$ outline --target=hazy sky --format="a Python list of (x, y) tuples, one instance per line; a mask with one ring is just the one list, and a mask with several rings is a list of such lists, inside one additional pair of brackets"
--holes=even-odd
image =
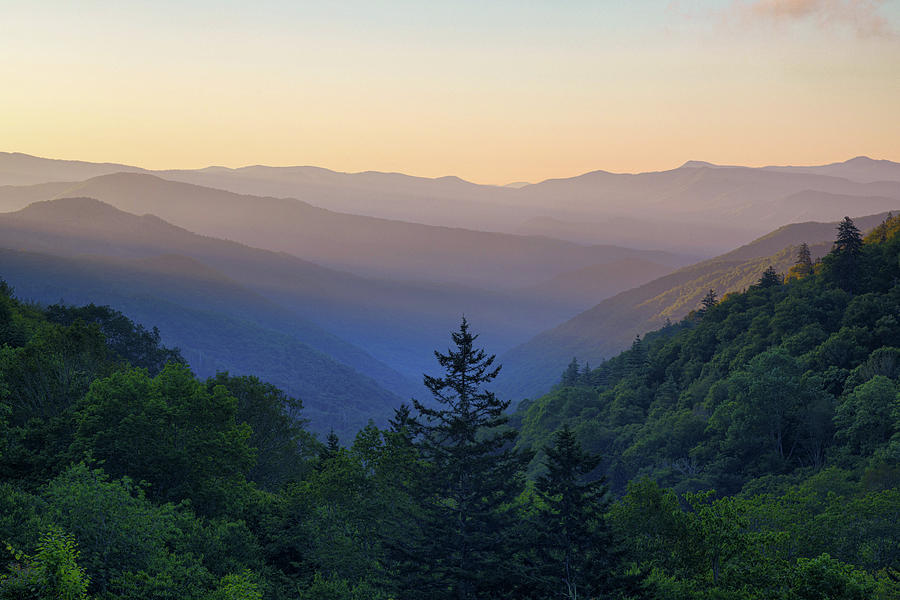
[(689, 0), (405, 1), (183, 1), (0, 0), (0, 149), (57, 158), (123, 162), (151, 168), (193, 168), (216, 164), (316, 165), (344, 171), (379, 170), (434, 176), (453, 174), (485, 184), (568, 176), (591, 170), (641, 171), (671, 168), (689, 159), (754, 165), (828, 163), (861, 154), (900, 161), (900, 0)]

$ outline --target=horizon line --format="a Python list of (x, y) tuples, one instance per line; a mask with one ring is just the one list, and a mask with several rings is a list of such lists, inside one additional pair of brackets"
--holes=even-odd
[(468, 184), (489, 187), (516, 189), (553, 181), (561, 181), (598, 173), (604, 173), (614, 175), (640, 175), (669, 172), (685, 168), (726, 168), (759, 169), (810, 168), (833, 166), (861, 159), (873, 162), (887, 162), (900, 166), (900, 161), (883, 158), (874, 158), (865, 154), (857, 155), (846, 159), (823, 163), (801, 164), (767, 164), (753, 165), (727, 164), (695, 159), (689, 159), (674, 167), (669, 168), (643, 171), (611, 171), (600, 168), (565, 176), (547, 178), (536, 181), (530, 181), (524, 178), (515, 179), (506, 183), (481, 183), (452, 174), (437, 176), (417, 175), (409, 172), (369, 169), (358, 171), (347, 171), (311, 164), (271, 164), (257, 163), (232, 166), (209, 164), (205, 166), (192, 168), (185, 167), (151, 168), (109, 160), (94, 161), (90, 160), (63, 158), (53, 158), (17, 151), (0, 151), (0, 155), (20, 156), (40, 160), (126, 167), (154, 174), (173, 171), (200, 171), (212, 169), (222, 169), (233, 171), (255, 168), (288, 169), (316, 169), (342, 175), (363, 175), (367, 174), (392, 175), (435, 181), (446, 179), (455, 179)]

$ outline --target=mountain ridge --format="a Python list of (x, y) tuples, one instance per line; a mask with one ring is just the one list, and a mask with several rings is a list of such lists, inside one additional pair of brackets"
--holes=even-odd
[[(879, 212), (877, 204), (856, 210), (854, 196), (869, 196), (900, 200), (900, 171), (892, 161), (857, 159), (814, 167), (740, 167), (693, 160), (672, 169), (642, 173), (616, 173), (600, 170), (513, 187), (470, 183), (452, 175), (430, 178), (380, 172), (343, 173), (319, 167), (210, 167), (194, 170), (144, 170), (129, 166), (128, 171), (156, 175), (166, 179), (254, 197), (292, 198), (333, 212), (427, 225), (502, 233), (528, 233), (585, 244), (612, 243), (710, 257), (749, 242), (783, 224), (813, 218), (832, 220), (851, 213)], [(80, 181), (117, 170), (116, 165), (77, 164), (66, 172), (69, 181)], [(165, 214), (161, 217), (200, 232), (261, 245), (260, 240), (239, 239), (235, 230), (208, 231)], [(597, 223), (596, 228), (535, 227), (532, 220), (543, 217), (582, 224)], [(37, 166), (29, 167), (30, 182), (67, 179), (52, 171), (52, 160), (41, 177)], [(25, 205), (11, 205), (11, 190), (3, 189), (4, 155), (0, 155), (0, 204), (11, 210)], [(656, 227), (652, 233), (644, 232), (639, 223), (647, 219), (678, 223), (678, 228)], [(99, 195), (73, 189), (37, 198), (33, 189), (21, 192), (31, 200), (68, 195)], [(789, 199), (784, 199), (806, 190), (822, 193)], [(482, 278), (482, 285), (494, 278), (496, 274)], [(370, 265), (371, 273), (385, 274)], [(342, 269), (353, 265), (331, 263)]]
[(54, 194), (56, 198), (68, 196), (91, 196), (134, 214), (152, 213), (171, 223), (203, 235), (232, 240), (252, 246), (291, 254), (332, 268), (378, 278), (436, 280), (500, 289), (542, 281), (559, 272), (561, 264), (588, 266), (621, 257), (622, 252), (677, 266), (689, 263), (691, 258), (661, 251), (631, 249), (612, 245), (586, 245), (549, 238), (472, 230), (456, 227), (425, 225), (330, 211), (296, 199), (249, 196), (181, 182), (174, 182), (149, 174), (120, 174), (93, 177)]
[[(251, 247), (236, 242), (199, 235), (152, 217), (139, 217), (98, 201), (61, 199), (16, 213), (0, 215), (0, 238), (7, 247), (66, 256), (95, 255), (119, 259), (144, 259), (161, 255), (181, 254), (203, 263), (288, 311), (297, 318), (314, 323), (319, 328), (365, 351), (383, 364), (388, 364), (409, 380), (415, 381), (429, 365), (431, 340), (444, 334), (463, 311), (474, 320), (494, 324), (488, 336), (498, 348), (509, 347), (527, 338), (545, 322), (547, 326), (573, 312), (563, 306), (549, 306), (539, 300), (518, 297), (510, 291), (494, 292), (456, 285), (378, 280), (334, 270), (287, 254)], [(83, 217), (83, 227), (68, 217), (86, 203), (109, 218), (93, 214)], [(58, 208), (62, 218), (54, 222), (44, 213)], [(372, 374), (356, 363), (350, 363), (367, 374)]]

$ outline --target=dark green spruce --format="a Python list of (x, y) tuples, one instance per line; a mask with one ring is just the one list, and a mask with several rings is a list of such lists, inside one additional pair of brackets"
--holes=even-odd
[(440, 376), (424, 376), (424, 383), (433, 395), (433, 403), (413, 401), (415, 412), (411, 425), (416, 449), (423, 466), (412, 488), (415, 501), (421, 512), (415, 527), (420, 545), (406, 563), (412, 572), (410, 581), (416, 581), (415, 592), (405, 597), (468, 600), (502, 597), (515, 585), (516, 571), (510, 559), (517, 539), (517, 518), (513, 502), (524, 488), (523, 467), (531, 455), (513, 450), (516, 432), (508, 427), (505, 412), (509, 405), (484, 388), (500, 373), (494, 356), (475, 346), (476, 338), (464, 317), (458, 331), (452, 333), (453, 346), (446, 353), (434, 352), (443, 372)]
[(535, 485), (540, 502), (535, 523), (535, 568), (530, 574), (539, 593), (535, 597), (567, 599), (610, 597), (621, 589), (624, 583), (622, 557), (605, 516), (611, 501), (605, 479), (595, 473), (602, 459), (583, 450), (574, 433), (567, 424), (553, 435), (553, 444), (544, 448), (546, 472), (538, 478)]

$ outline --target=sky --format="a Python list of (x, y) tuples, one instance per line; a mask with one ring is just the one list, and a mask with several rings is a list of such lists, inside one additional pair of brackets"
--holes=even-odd
[(0, 150), (57, 158), (126, 163), (154, 169), (258, 164), (319, 166), (341, 171), (395, 171), (430, 177), (456, 175), (472, 181), (499, 184), (570, 176), (593, 170), (640, 172), (673, 168), (689, 159), (743, 165), (828, 163), (863, 155), (900, 161), (900, 0), (590, 0), (318, 1), (194, 1), (0, 0)]

